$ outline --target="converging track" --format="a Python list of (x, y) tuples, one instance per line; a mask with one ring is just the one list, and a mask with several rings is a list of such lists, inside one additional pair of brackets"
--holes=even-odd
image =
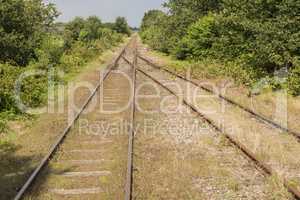
[[(166, 75), (161, 73), (161, 68), (139, 54), (138, 49), (138, 37), (134, 36), (128, 44), (108, 67), (98, 84), (77, 114), (21, 189), (15, 199), (113, 199), (217, 199), (274, 199), (273, 190), (278, 188), (270, 187), (269, 177), (278, 177), (286, 189), (289, 197), (300, 199), (300, 192), (298, 188), (253, 152), (250, 148), (205, 114), (191, 101), (187, 97), (184, 91), (177, 90), (174, 86), (175, 80), (170, 80)], [(220, 95), (219, 97), (253, 115), (258, 119), (271, 124), (275, 127), (289, 132), (294, 135), (298, 135), (255, 113)], [(165, 72), (197, 87), (201, 86), (170, 71), (162, 69)], [(206, 88), (201, 89), (212, 92)]]
[[(177, 82), (169, 80), (173, 78), (164, 78), (160, 79), (154, 75), (157, 74), (162, 70), (164, 72), (193, 85), (211, 93), (214, 91), (199, 85), (196, 83), (174, 73), (168, 70), (158, 66), (140, 55), (138, 55), (138, 58), (149, 66), (146, 70), (141, 68), (137, 68), (138, 71), (168, 91), (182, 101), (184, 105), (188, 107), (200, 117), (213, 127), (217, 131), (222, 134), (228, 139), (231, 144), (239, 149), (251, 160), (267, 174), (273, 176), (278, 176), (277, 172), (271, 166), (267, 164), (261, 159), (245, 145), (242, 143), (231, 134), (227, 133), (225, 128), (221, 126), (213, 120), (208, 117), (207, 115), (200, 111), (198, 107), (193, 104), (191, 100), (187, 99), (184, 93), (182, 94), (178, 92), (176, 87), (174, 88), (170, 82)], [(225, 100), (229, 103), (249, 113), (259, 119), (259, 122), (263, 121), (272, 125), (276, 128), (286, 131), (292, 135), (299, 139), (299, 134), (282, 127), (274, 122), (263, 117), (252, 111), (221, 95), (218, 97)], [(284, 185), (288, 190), (288, 191), (292, 193), (295, 198), (300, 199), (300, 193), (299, 188), (287, 180), (283, 177), (281, 177)], [(153, 70), (158, 72), (151, 74)], [(163, 75), (160, 77), (164, 77)]]
[[(283, 127), (283, 126), (268, 118), (260, 114), (259, 114), (252, 110), (240, 104), (229, 98), (222, 95), (223, 94), (218, 94), (218, 97), (222, 100), (224, 100), (229, 103), (247, 112), (257, 119), (263, 123), (266, 123), (272, 126), (288, 133), (297, 138), (298, 142), (300, 142), (300, 133), (289, 129), (290, 128)], [(138, 58), (145, 62), (149, 65), (156, 69), (161, 70), (168, 73), (169, 74), (185, 81), (210, 93), (215, 94), (213, 90), (209, 88), (199, 84), (192, 80), (188, 79), (183, 76), (182, 76), (163, 67), (157, 65), (141, 55), (138, 55)]]
[[(228, 134), (221, 129), (216, 123), (209, 119), (204, 115), (200, 112), (198, 110), (195, 106), (190, 103), (185, 99), (183, 99), (183, 103), (196, 113), (200, 117), (213, 127), (213, 128), (221, 134), (222, 134), (228, 139), (231, 144), (239, 149), (250, 159), (267, 174), (277, 176), (276, 172), (269, 166), (262, 161), (252, 152), (244, 145), (237, 140), (229, 134)], [(140, 69), (137, 70), (152, 80), (159, 85), (167, 90), (178, 98), (180, 99), (183, 97), (178, 96), (173, 90), (166, 86), (161, 82), (150, 75), (146, 72)], [(300, 199), (300, 192), (296, 187), (291, 184), (289, 184), (289, 182), (283, 178), (283, 182), (286, 188), (298, 199)]]

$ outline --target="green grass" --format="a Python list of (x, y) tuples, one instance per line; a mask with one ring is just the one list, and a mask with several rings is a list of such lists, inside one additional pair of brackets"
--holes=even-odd
[(203, 78), (207, 79), (218, 78), (224, 78), (224, 73), (221, 69), (225, 67), (221, 64), (216, 62), (216, 61), (209, 60), (197, 61), (199, 62), (194, 61), (182, 60), (178, 60), (174, 57), (160, 52), (154, 51), (153, 51), (149, 53), (161, 59), (165, 61), (167, 65), (165, 67), (170, 69), (175, 72), (184, 75), (188, 70), (192, 70), (191, 71), (193, 78)]

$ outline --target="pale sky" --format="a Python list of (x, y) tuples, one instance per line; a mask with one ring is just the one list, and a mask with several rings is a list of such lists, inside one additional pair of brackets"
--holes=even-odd
[(139, 26), (143, 17), (145, 12), (151, 9), (158, 9), (162, 8), (162, 3), (166, 0), (43, 0), (46, 2), (51, 2), (55, 4), (58, 9), (61, 13), (61, 15), (57, 21), (65, 22), (70, 20), (76, 16), (87, 17), (87, 16), (96, 15), (100, 17), (104, 22), (109, 22), (114, 21), (116, 17), (121, 16), (126, 17), (128, 21), (131, 26)]

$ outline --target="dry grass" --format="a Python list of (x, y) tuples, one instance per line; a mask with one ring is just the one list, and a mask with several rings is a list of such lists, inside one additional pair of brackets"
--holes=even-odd
[[(294, 156), (300, 154), (300, 145), (294, 137), (275, 129), (252, 118), (249, 114), (234, 106), (227, 104), (224, 110), (222, 110), (222, 103), (218, 98), (212, 97), (207, 98), (199, 98), (191, 102), (195, 105), (197, 105), (198, 109), (203, 112), (208, 110), (213, 112), (209, 113), (205, 113), (206, 116), (220, 126), (224, 127), (227, 133), (232, 135), (254, 153), (267, 164), (268, 164), (281, 176), (286, 177), (289, 179), (295, 179), (300, 180), (299, 174), (300, 160), (299, 156)], [(174, 82), (171, 77), (164, 73), (158, 71), (154, 72), (151, 72), (152, 75), (162, 80), (166, 78)], [(180, 80), (175, 80), (183, 89), (187, 87), (185, 82)], [(208, 93), (200, 90), (196, 95), (208, 95)], [(189, 94), (185, 91), (183, 96), (186, 100)], [(196, 88), (192, 85), (191, 90), (196, 90)]]
[[(264, 90), (260, 95), (248, 97), (249, 89), (244, 86), (235, 84), (231, 79), (221, 76), (214, 75), (214, 70), (218, 70), (219, 67), (223, 67), (218, 63), (199, 63), (195, 64), (185, 61), (178, 61), (171, 57), (158, 52), (152, 51), (143, 52), (151, 57), (154, 62), (159, 64), (163, 66), (180, 74), (184, 74), (189, 67), (202, 69), (201, 71), (197, 70), (192, 71), (192, 76), (194, 80), (200, 83), (211, 83), (221, 88), (225, 84), (231, 85), (227, 89), (224, 95), (229, 98), (234, 100), (242, 105), (251, 109), (260, 114), (276, 121), (276, 104), (278, 95), (280, 95), (281, 91), (274, 92), (269, 90)], [(295, 131), (300, 132), (300, 124), (296, 122), (300, 120), (299, 114), (300, 110), (300, 97), (293, 97), (289, 95), (287, 97), (288, 121), (288, 125), (290, 129)]]
[[(189, 129), (195, 121), (195, 114), (190, 114), (183, 108), (183, 113), (179, 113), (172, 115), (168, 115), (161, 113), (153, 115), (149, 115), (139, 112), (137, 124), (142, 124), (146, 121), (152, 120), (154, 124), (160, 124), (159, 128), (149, 129), (139, 129), (135, 138), (135, 153), (134, 164), (135, 168), (134, 179), (134, 199), (220, 199), (273, 199), (274, 196), (278, 199), (283, 198), (289, 200), (290, 196), (281, 184), (280, 190), (277, 194), (272, 194), (268, 191), (271, 189), (278, 190), (277, 186), (268, 182), (255, 167), (234, 148), (229, 145), (227, 140), (221, 135), (209, 130), (195, 131), (194, 132)], [(151, 102), (142, 100), (138, 103), (145, 109), (150, 110), (157, 110), (160, 100), (159, 98)], [(181, 129), (177, 132), (173, 130), (180, 127), (172, 126), (186, 120), (189, 121), (185, 130)], [(143, 93), (151, 93), (148, 87)], [(175, 101), (169, 100), (169, 104), (175, 104)], [(139, 78), (141, 82), (145, 82), (140, 76)], [(201, 120), (197, 121), (205, 127)], [(166, 95), (166, 92), (162, 92), (161, 96)]]
[[(292, 136), (277, 129), (275, 129), (254, 119), (251, 115), (232, 105), (226, 103), (225, 112), (222, 109), (222, 103), (219, 99), (214, 97), (204, 98), (200, 98), (192, 102), (195, 106), (196, 105), (201, 112), (209, 110), (214, 111), (214, 113), (205, 113), (205, 115), (219, 125), (225, 127), (226, 132), (230, 134), (243, 144), (262, 160), (276, 170), (279, 176), (285, 177), (289, 180), (293, 180), (294, 183), (300, 183), (300, 157), (296, 155), (300, 155), (300, 143)], [(259, 105), (265, 105), (256, 107), (262, 112), (268, 113), (269, 117), (273, 115), (274, 104), (276, 93), (271, 93), (269, 92), (256, 97), (256, 101), (260, 103)], [(294, 118), (298, 118), (299, 105), (299, 99), (289, 97), (288, 105), (289, 107), (289, 119)], [(175, 79), (166, 73), (156, 72), (157, 73), (152, 72), (153, 75), (162, 79), (167, 79), (174, 82), (174, 81), (180, 84), (182, 88), (186, 88), (186, 83), (183, 81)], [(245, 103), (250, 101), (244, 94), (235, 92), (234, 98)], [(209, 95), (209, 93), (200, 90), (196, 95)], [(184, 97), (187, 98), (189, 94), (185, 92)], [(294, 126), (299, 126), (299, 123), (293, 123)], [(193, 86), (192, 86), (192, 91), (197, 89)]]

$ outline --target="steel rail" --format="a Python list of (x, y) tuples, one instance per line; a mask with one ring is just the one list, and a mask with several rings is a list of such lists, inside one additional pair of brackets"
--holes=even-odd
[[(136, 97), (136, 76), (137, 56), (137, 50), (138, 49), (134, 48), (134, 59), (133, 63), (131, 63), (123, 56), (124, 61), (125, 59), (129, 62), (128, 63), (132, 68), (133, 72), (132, 89), (132, 100), (131, 119), (131, 124), (129, 133), (128, 144), (128, 148), (127, 167), (126, 181), (125, 188), (125, 200), (130, 200), (132, 199), (132, 195), (133, 175), (133, 155), (135, 128), (135, 117), (136, 103), (135, 105)], [(136, 45), (136, 40), (135, 42), (135, 47)]]
[[(249, 113), (257, 119), (262, 122), (265, 122), (276, 128), (277, 128), (288, 133), (296, 138), (299, 143), (300, 141), (300, 133), (289, 129), (290, 128), (283, 127), (283, 126), (268, 118), (250, 109), (231, 99), (222, 95), (223, 94), (217, 94), (220, 99), (224, 100), (229, 103)], [(214, 91), (208, 88), (182, 76), (170, 70), (166, 69), (163, 67), (159, 66), (151, 61), (144, 57), (139, 54), (138, 57), (139, 58), (154, 68), (165, 71), (166, 72), (176, 77), (192, 84), (195, 86), (200, 88), (210, 93), (215, 94), (216, 94)]]
[(23, 198), (25, 194), (36, 179), (40, 173), (49, 162), (60, 146), (64, 141), (64, 140), (70, 131), (74, 124), (89, 104), (105, 80), (113, 69), (117, 64), (125, 52), (126, 48), (127, 48), (131, 41), (129, 41), (129, 43), (125, 46), (117, 57), (117, 58), (113, 60), (112, 64), (109, 64), (104, 75), (101, 78), (99, 82), (91, 94), (84, 103), (82, 107), (78, 113), (77, 113), (73, 119), (64, 130), (60, 136), (43, 159), (42, 160), (38, 166), (33, 172), (22, 187), (21, 188), (15, 197), (14, 200), (19, 200)]
[[(182, 103), (187, 106), (193, 111), (201, 118), (209, 124), (217, 131), (221, 134), (225, 136), (232, 145), (236, 147), (242, 152), (260, 168), (267, 174), (270, 175), (274, 175), (279, 177), (279, 176), (270, 166), (266, 164), (261, 160), (252, 152), (244, 145), (237, 140), (229, 134), (227, 133), (221, 128), (213, 121), (209, 119), (202, 113), (192, 104), (188, 102), (185, 98), (181, 98), (172, 90), (164, 85), (159, 81), (152, 76), (147, 73), (139, 68), (137, 68), (137, 71), (143, 74), (150, 79), (165, 89), (173, 95), (177, 97), (178, 99), (182, 99)], [(283, 184), (287, 189), (296, 199), (300, 200), (300, 191), (293, 185), (288, 182), (285, 178), (281, 177)]]
[(133, 66), (133, 62), (132, 64), (125, 56), (122, 56), (122, 59), (128, 64), (132, 66)]

